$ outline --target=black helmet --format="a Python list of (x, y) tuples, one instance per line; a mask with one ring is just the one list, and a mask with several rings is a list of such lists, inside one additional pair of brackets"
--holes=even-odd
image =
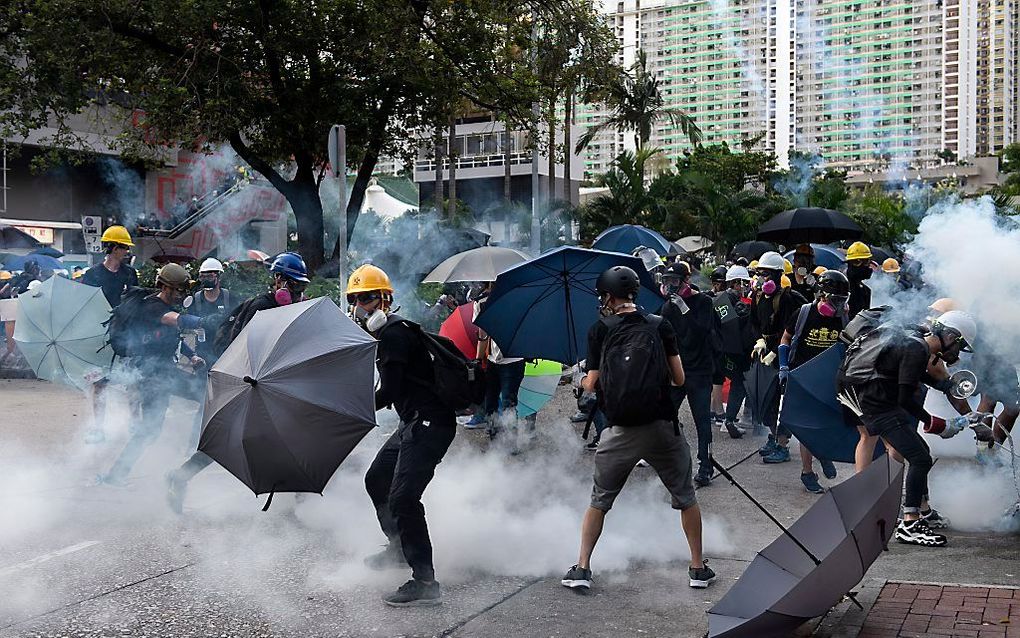
[(691, 273), (690, 265), (683, 261), (675, 261), (664, 270), (662, 274), (662, 278), (679, 278), (685, 280), (690, 277)]
[(639, 277), (635, 271), (625, 266), (614, 266), (603, 272), (596, 281), (596, 290), (599, 295), (608, 294), (617, 299), (635, 299), (640, 286)]
[(712, 282), (724, 283), (726, 280), (726, 275), (728, 270), (726, 266), (721, 265), (715, 268), (712, 272), (710, 278)]
[(845, 297), (849, 295), (849, 281), (845, 274), (837, 270), (829, 269), (820, 274), (818, 278), (818, 289), (823, 294)]

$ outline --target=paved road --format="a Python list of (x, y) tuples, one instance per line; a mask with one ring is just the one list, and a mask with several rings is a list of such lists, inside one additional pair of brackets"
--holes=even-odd
[[(362, 483), (363, 472), (395, 418), (380, 412), (382, 427), (363, 442), (330, 483), (324, 497), (278, 495), (268, 513), (260, 512), (261, 502), (223, 469), (212, 467), (193, 481), (183, 517), (173, 515), (163, 501), (162, 474), (184, 458), (194, 406), (176, 400), (161, 440), (142, 458), (126, 488), (90, 487), (91, 478), (107, 468), (125, 440), (131, 415), (118, 399), (108, 418), (109, 441), (98, 446), (81, 443), (90, 412), (81, 395), (40, 381), (0, 381), (0, 465), (5, 480), (0, 495), (0, 636), (276, 636), (700, 636), (707, 627), (704, 611), (721, 597), (753, 556), (778, 533), (735, 489), (720, 482), (698, 492), (706, 517), (706, 546), (720, 580), (706, 592), (686, 588), (686, 548), (666, 495), (649, 470), (638, 469), (610, 517), (595, 556), (597, 587), (585, 596), (561, 588), (557, 578), (575, 561), (579, 520), (590, 491), (590, 457), (582, 451), (576, 427), (566, 423), (572, 401), (565, 391), (540, 417), (537, 440), (522, 443), (523, 454), (512, 456), (504, 445), (490, 445), (481, 433), (462, 431), (425, 498), (446, 604), (433, 609), (401, 610), (387, 608), (378, 599), (408, 577), (406, 571), (370, 572), (360, 561), (384, 542)], [(940, 552), (894, 545), (869, 573), (869, 583), (887, 579), (1010, 584), (1020, 575), (1016, 537), (1008, 532), (952, 532), (950, 547)], [(936, 466), (933, 493), (945, 495), (946, 509), (971, 521), (990, 523), (1014, 492), (1007, 473), (988, 474), (947, 457)], [(766, 467), (753, 459), (739, 467), (735, 475), (785, 522), (793, 520), (817, 498), (801, 490), (796, 463)], [(717, 440), (715, 454), (725, 462), (737, 461), (760, 444), (757, 440)]]

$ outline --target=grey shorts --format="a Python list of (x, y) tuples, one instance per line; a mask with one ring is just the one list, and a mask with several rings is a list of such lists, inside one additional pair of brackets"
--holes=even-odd
[(691, 452), (684, 434), (677, 435), (672, 421), (660, 420), (643, 426), (629, 427), (613, 426), (603, 431), (595, 456), (594, 483), (591, 500), (591, 507), (605, 512), (609, 511), (638, 461), (643, 459), (654, 469), (669, 492), (674, 509), (685, 510), (697, 504), (693, 482)]

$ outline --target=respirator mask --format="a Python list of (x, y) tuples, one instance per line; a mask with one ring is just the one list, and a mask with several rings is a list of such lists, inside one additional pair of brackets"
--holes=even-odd
[(215, 289), (218, 284), (218, 278), (215, 274), (211, 275), (205, 275), (199, 274), (199, 281), (203, 289), (208, 290)]
[(847, 301), (847, 297), (835, 295), (830, 295), (822, 298), (817, 307), (819, 314), (825, 317), (835, 317), (846, 305)]
[[(391, 300), (390, 296), (378, 291), (371, 291), (349, 296), (348, 301), (352, 304), (349, 314), (353, 320), (369, 333), (375, 333), (387, 323), (387, 312), (384, 308)], [(376, 308), (370, 309), (363, 307), (377, 301), (381, 302)]]
[(767, 278), (762, 285), (761, 289), (766, 296), (770, 296), (776, 293), (780, 288), (782, 273), (778, 271), (767, 271), (766, 277)]
[(277, 304), (282, 306), (297, 302), (304, 300), (303, 292), (306, 288), (306, 283), (292, 280), (283, 280), (284, 285), (274, 293), (274, 298)]

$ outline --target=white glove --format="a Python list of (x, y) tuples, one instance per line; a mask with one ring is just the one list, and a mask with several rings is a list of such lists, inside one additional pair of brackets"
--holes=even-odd
[(778, 355), (774, 352), (770, 352), (762, 358), (761, 361), (764, 365), (771, 366), (776, 359)]
[(760, 359), (763, 354), (767, 348), (765, 340), (763, 338), (759, 338), (755, 344), (752, 350), (751, 354), (752, 358), (756, 359)]

